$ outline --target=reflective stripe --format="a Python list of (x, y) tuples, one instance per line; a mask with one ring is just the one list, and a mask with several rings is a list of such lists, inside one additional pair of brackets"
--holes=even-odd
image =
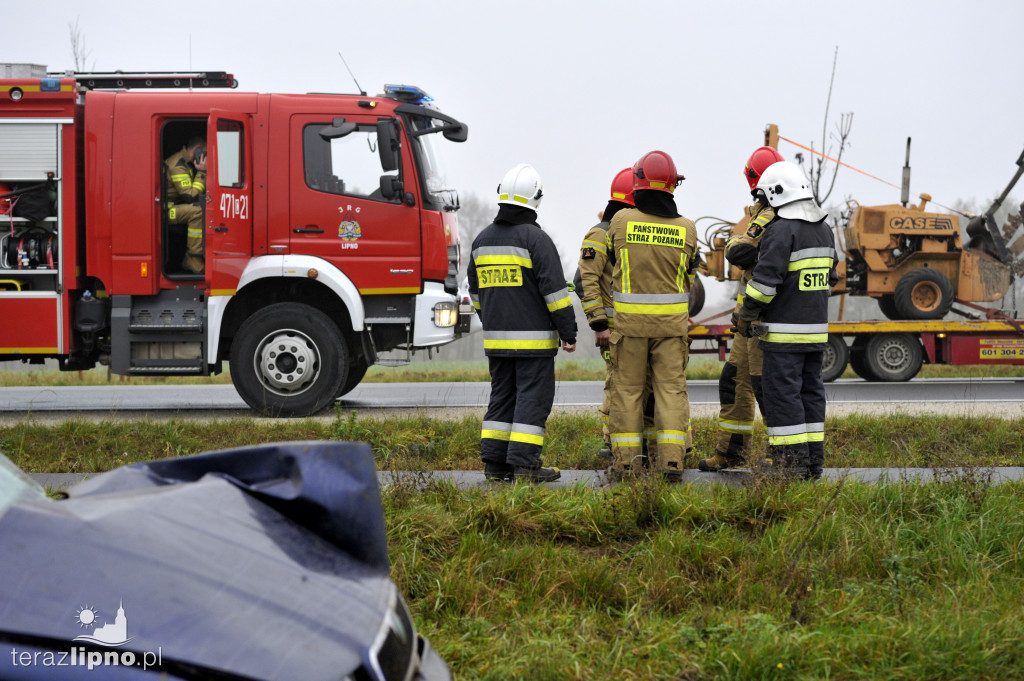
[(623, 193), (619, 192), (612, 192), (612, 198), (619, 201), (625, 202), (627, 195)]
[(689, 299), (689, 293), (648, 294), (640, 293), (629, 293), (614, 291), (613, 298), (615, 302), (657, 304), (669, 304), (686, 303)]
[(484, 421), (482, 424), (481, 439), (494, 439), (504, 441), (508, 441), (510, 437), (510, 432), (512, 427), (511, 423), (491, 421)]
[(567, 288), (564, 288), (556, 292), (543, 297), (548, 310), (552, 312), (562, 308), (571, 306), (572, 302)]
[(687, 445), (687, 433), (683, 431), (671, 430), (666, 430), (664, 431), (659, 431), (657, 435), (657, 442), (660, 444), (664, 443), (669, 444), (674, 444)]
[(807, 442), (824, 442), (824, 432), (822, 431), (820, 432), (809, 432), (807, 435)]
[(672, 305), (627, 304), (616, 303), (616, 309), (619, 313), (626, 314), (688, 314), (688, 304), (684, 303)]
[(603, 304), (601, 300), (592, 300), (590, 301), (585, 301), (581, 304), (585, 312), (588, 310), (595, 307), (602, 306)]
[(532, 259), (528, 249), (508, 246), (486, 246), (475, 249), (472, 253), (472, 258), (476, 266), (491, 264), (517, 264), (526, 267), (532, 268)]
[(770, 445), (780, 446), (783, 445), (802, 444), (808, 442), (808, 435), (804, 433), (785, 436), (769, 436), (768, 440)]
[(752, 281), (747, 284), (745, 291), (746, 295), (756, 300), (767, 304), (773, 300), (777, 293), (776, 287), (771, 287)]
[(718, 424), (719, 431), (720, 430), (731, 433), (746, 434), (752, 433), (754, 426), (754, 421), (736, 421), (721, 419)]
[(193, 181), (192, 186), (200, 192), (205, 194), (205, 182), (201, 180), (197, 179)]
[(484, 349), (555, 349), (559, 347), (558, 332), (554, 330), (546, 331), (490, 331), (484, 330)]
[(764, 342), (775, 343), (828, 343), (828, 333), (814, 334), (795, 334), (773, 333), (769, 333), (761, 338)]
[(513, 423), (511, 426), (512, 430), (509, 438), (510, 442), (519, 442), (543, 446), (545, 433), (545, 428), (533, 426), (527, 424)]
[(479, 310), (480, 306), (479, 295), (477, 294), (470, 294), (470, 298), (473, 305), (475, 309)]
[(819, 432), (823, 433), (826, 425), (822, 422), (820, 423), (811, 423), (805, 424), (808, 433)]
[(589, 240), (583, 240), (583, 246), (589, 246), (602, 253), (602, 254), (607, 255), (607, 249), (606, 244), (600, 242)]
[(186, 231), (188, 237), (200, 237), (203, 235), (203, 231), (202, 227), (188, 227)]
[(686, 264), (687, 264), (687, 253), (681, 253), (680, 262), (677, 272), (677, 290), (682, 293), (689, 289), (684, 284), (687, 280)]
[(796, 261), (793, 261), (788, 264), (788, 271), (798, 271), (803, 269), (818, 268), (825, 268), (830, 269), (833, 264), (832, 258), (808, 258)]
[(768, 333), (819, 334), (828, 332), (828, 323), (818, 324), (804, 324), (782, 323), (766, 323)]
[(608, 317), (610, 321), (614, 316), (614, 308), (612, 307), (605, 307), (604, 310), (607, 318)]
[(759, 226), (763, 226), (770, 222), (772, 218), (770, 214), (766, 213), (761, 213), (757, 216), (749, 221), (748, 225), (750, 224), (754, 224)]
[(794, 425), (771, 427), (767, 427), (767, 434), (770, 436), (782, 436), (798, 434), (805, 434), (807, 431), (807, 424), (792, 424)]
[(626, 447), (640, 447), (642, 439), (639, 433), (611, 433), (609, 437), (610, 441), (613, 446)]
[(789, 262), (795, 262), (801, 260), (815, 258), (823, 258), (834, 259), (836, 255), (835, 249), (831, 247), (814, 247), (793, 251), (790, 255)]
[(630, 271), (628, 253), (627, 249), (622, 249), (620, 256), (622, 271), (622, 284), (623, 292), (627, 293), (631, 291), (630, 275)]

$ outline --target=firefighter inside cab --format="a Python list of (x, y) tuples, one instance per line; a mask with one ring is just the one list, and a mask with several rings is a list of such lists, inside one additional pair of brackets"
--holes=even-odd
[(190, 138), (183, 148), (168, 158), (165, 162), (167, 215), (170, 225), (186, 225), (186, 251), (181, 265), (185, 271), (195, 274), (200, 274), (204, 271), (203, 206), (206, 190), (206, 143), (203, 137), (195, 136)]

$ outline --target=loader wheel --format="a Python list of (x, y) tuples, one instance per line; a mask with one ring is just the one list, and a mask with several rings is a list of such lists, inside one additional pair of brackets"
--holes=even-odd
[(705, 290), (700, 275), (696, 275), (693, 284), (689, 293), (689, 317), (692, 319), (699, 315), (703, 308), (705, 301)]
[(863, 349), (863, 361), (870, 376), (864, 376), (869, 380), (892, 382), (908, 381), (919, 372), (923, 362), (923, 349), (919, 340), (911, 334), (875, 334), (870, 337)]
[(932, 268), (918, 268), (907, 273), (897, 283), (893, 297), (896, 309), (901, 318), (911, 320), (940, 319), (948, 313), (952, 305), (954, 296), (952, 284), (944, 274)]
[(822, 378), (824, 382), (831, 382), (840, 377), (846, 369), (849, 359), (849, 350), (845, 342), (841, 336), (829, 334), (828, 339), (828, 344), (824, 352), (822, 371)]
[(895, 305), (894, 296), (892, 295), (883, 295), (878, 300), (878, 305), (880, 310), (885, 317), (891, 320), (897, 320), (901, 318), (899, 313)]
[(266, 416), (301, 417), (317, 413), (332, 403), (347, 378), (348, 352), (344, 337), (334, 322), (322, 312), (308, 305), (290, 302), (273, 304), (256, 312), (243, 323), (236, 334), (231, 348), (230, 369), (237, 391), (249, 406)]

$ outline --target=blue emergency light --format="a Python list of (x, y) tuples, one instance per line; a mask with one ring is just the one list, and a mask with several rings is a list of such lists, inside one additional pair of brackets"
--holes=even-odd
[(54, 78), (44, 78), (40, 80), (40, 92), (60, 92), (60, 79)]
[(384, 89), (386, 95), (394, 98), (413, 103), (421, 104), (433, 101), (433, 98), (421, 89), (415, 86), (391, 84), (385, 84)]

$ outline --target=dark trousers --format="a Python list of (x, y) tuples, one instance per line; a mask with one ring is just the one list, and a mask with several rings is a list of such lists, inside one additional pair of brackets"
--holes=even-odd
[(481, 433), (481, 457), (484, 462), (522, 466), (534, 468), (540, 466), (545, 432), (545, 425), (553, 404), (555, 388), (554, 357), (492, 357), (488, 358), (491, 377), (491, 394)]
[(775, 465), (792, 468), (797, 472), (820, 472), (824, 462), (824, 424), (826, 408), (826, 399), (822, 375), (823, 351), (801, 352), (782, 352), (766, 349), (764, 353), (762, 380), (764, 417), (768, 432), (770, 457)]

